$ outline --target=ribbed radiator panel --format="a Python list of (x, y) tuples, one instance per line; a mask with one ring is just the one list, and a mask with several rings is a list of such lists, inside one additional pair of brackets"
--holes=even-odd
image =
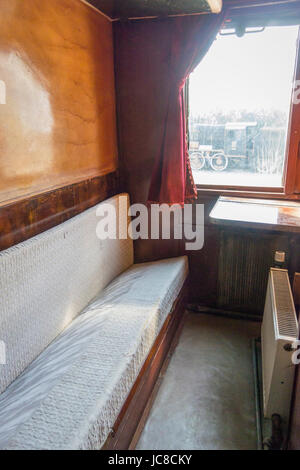
[(285, 336), (290, 337), (297, 339), (298, 335), (298, 325), (295, 313), (295, 310), (287, 272), (283, 270), (279, 270), (271, 269), (271, 276), (273, 285), (275, 306), (277, 315), (276, 314), (276, 318), (278, 334), (283, 337)]
[(222, 309), (262, 315), (263, 314), (268, 277), (269, 269), (274, 263), (274, 254), (276, 250), (284, 251), (288, 254), (288, 237), (284, 235), (264, 234), (249, 232), (236, 232), (222, 231), (221, 236), (221, 247), (219, 261), (218, 290), (218, 307)]
[(292, 360), (293, 349), (289, 349), (298, 338), (298, 325), (289, 279), (287, 270), (271, 268), (270, 272), (263, 319), (261, 331), (262, 353), (263, 399), (264, 407), (264, 416), (270, 418), (275, 413), (279, 414), (287, 426), (289, 415), (291, 398), (292, 394), (295, 367)]

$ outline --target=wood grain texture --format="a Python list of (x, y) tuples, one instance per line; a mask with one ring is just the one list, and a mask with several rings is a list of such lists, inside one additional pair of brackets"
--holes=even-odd
[(117, 169), (117, 149), (115, 103), (112, 25), (106, 18), (79, 0), (52, 0), (48, 1), (32, 0), (0, 0), (0, 79), (6, 86), (6, 104), (0, 104), (0, 202), (8, 201), (56, 187), (68, 185), (78, 180), (106, 174)]
[(120, 192), (119, 179), (117, 172), (94, 178), (35, 196), (17, 201), (7, 205), (0, 206), (0, 251), (8, 248), (32, 237), (61, 223), (104, 200)]
[(219, 12), (222, 7), (222, 0), (157, 0), (92, 0), (86, 0), (91, 4), (106, 14), (112, 19), (127, 18), (134, 18), (154, 16), (163, 16), (181, 14), (208, 13), (212, 11)]
[(293, 280), (293, 293), (295, 305), (295, 306), (298, 310), (300, 307), (300, 273), (296, 272), (295, 272)]
[(300, 450), (300, 385), (299, 364), (296, 368), (294, 384), (292, 400), (292, 404), (290, 420), (290, 424), (288, 444), (288, 450)]
[[(132, 203), (146, 203), (152, 174), (159, 149), (158, 143), (162, 141), (163, 124), (167, 107), (168, 93), (167, 86), (168, 82), (165, 78), (169, 73), (168, 53), (161, 46), (162, 42), (170, 43), (170, 27), (167, 27), (170, 18), (163, 29), (159, 21), (152, 20), (122, 23), (114, 23), (114, 29), (116, 49), (116, 73), (118, 120), (120, 151), (120, 162), (122, 174), (126, 183), (126, 189), (130, 194)], [(148, 240), (135, 241), (135, 259), (139, 262), (147, 261), (175, 256), (182, 252), (182, 244), (180, 240)], [(143, 61), (145, 54), (152, 60)], [(157, 71), (153, 75), (153, 70)]]

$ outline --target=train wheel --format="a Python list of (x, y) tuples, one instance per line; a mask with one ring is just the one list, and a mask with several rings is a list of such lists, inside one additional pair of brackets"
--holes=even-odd
[(228, 164), (228, 157), (227, 157), (222, 153), (218, 153), (220, 154), (216, 154), (211, 158), (210, 163), (211, 166), (214, 171), (223, 171), (227, 168)]
[(205, 163), (205, 159), (202, 152), (193, 152), (190, 156), (190, 160), (192, 169), (196, 170), (200, 170), (204, 167)]

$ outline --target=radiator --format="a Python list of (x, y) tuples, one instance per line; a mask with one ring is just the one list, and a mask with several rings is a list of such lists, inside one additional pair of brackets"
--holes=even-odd
[(270, 266), (272, 266), (274, 261), (274, 253), (277, 251), (284, 251), (288, 260), (289, 256), (289, 237), (285, 234), (268, 234), (260, 232), (246, 231), (233, 232), (228, 230), (223, 230), (220, 235), (221, 246), (219, 259), (218, 278), (217, 307), (220, 309), (258, 315), (263, 316), (266, 291)]
[(298, 338), (298, 324), (292, 294), (287, 270), (271, 268), (269, 275), (263, 320), (261, 332), (262, 344), (263, 399), (264, 415), (270, 419), (275, 412), (280, 415), (285, 423), (288, 422), (295, 369), (292, 360), (293, 348), (293, 344)]

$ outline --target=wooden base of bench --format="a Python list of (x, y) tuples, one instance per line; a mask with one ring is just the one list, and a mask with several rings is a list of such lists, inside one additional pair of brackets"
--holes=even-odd
[(134, 449), (138, 441), (150, 411), (160, 384), (159, 377), (162, 371), (165, 371), (170, 359), (171, 355), (177, 344), (183, 324), (187, 292), (187, 281), (182, 289), (155, 342), (123, 407), (102, 450), (123, 450)]

